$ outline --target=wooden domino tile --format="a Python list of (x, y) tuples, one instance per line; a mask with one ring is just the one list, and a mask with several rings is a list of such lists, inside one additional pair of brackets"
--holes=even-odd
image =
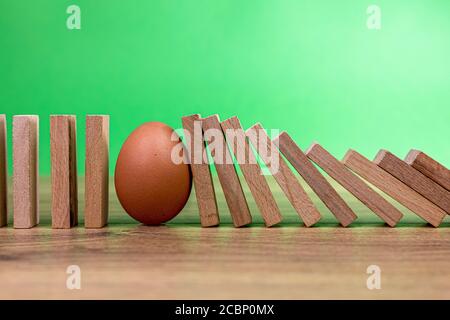
[(413, 189), (448, 213), (450, 215), (450, 192), (409, 165), (405, 162), (386, 150), (380, 150), (373, 161), (383, 169)]
[(306, 155), (326, 172), (330, 176), (356, 197), (376, 214), (391, 227), (394, 227), (403, 216), (404, 215), (384, 198), (372, 189), (362, 180), (350, 171), (338, 160), (334, 157), (318, 143), (313, 143), (306, 152)]
[[(261, 158), (268, 168), (284, 193), (307, 227), (311, 226), (318, 222), (321, 218), (320, 212), (316, 208), (296, 177), (280, 154), (277, 148), (271, 140), (261, 125), (258, 123), (253, 126), (246, 131), (246, 135), (255, 148), (259, 153)], [(277, 159), (277, 167), (273, 166), (272, 159)], [(264, 152), (260, 152), (261, 148), (264, 148)]]
[(388, 195), (435, 227), (438, 227), (444, 218), (446, 214), (443, 210), (428, 200), (396, 178), (382, 169), (372, 162), (354, 150), (349, 150), (344, 157), (342, 161), (344, 165)]
[(51, 213), (52, 217), (52, 228), (61, 229), (70, 228), (77, 225), (78, 221), (77, 169), (76, 166), (76, 120), (75, 116), (67, 115), (52, 115), (50, 118), (51, 154), (51, 179), (52, 185), (51, 189), (52, 193)]
[(183, 127), (186, 133), (184, 141), (187, 149), (190, 161), (196, 197), (199, 210), (200, 220), (202, 227), (209, 227), (219, 225), (219, 217), (217, 204), (213, 182), (209, 164), (202, 158), (205, 152), (205, 146), (203, 138), (202, 123), (198, 114), (189, 116), (186, 116), (182, 118)]
[[(221, 125), (227, 140), (237, 159), (243, 175), (246, 181), (264, 220), (267, 227), (269, 227), (281, 222), (282, 218), (280, 211), (268, 184), (259, 166), (247, 140), (245, 134), (237, 117), (232, 117), (222, 122)], [(244, 155), (240, 162), (239, 155)]]
[(31, 228), (35, 226), (39, 223), (39, 175), (38, 171), (39, 135), (39, 120), (38, 116), (30, 115), (13, 116), (13, 200), (14, 228)]
[(85, 224), (85, 228), (101, 228), (107, 225), (109, 205), (109, 194), (108, 190), (109, 184), (109, 115), (86, 115), (86, 147), (85, 170), (85, 206), (84, 210)]
[[(214, 161), (221, 186), (235, 227), (239, 227), (247, 225), (251, 223), (252, 219), (246, 199), (229, 150), (226, 144), (225, 138), (223, 134), (218, 114), (202, 119), (202, 126), (205, 133), (206, 131), (204, 138), (210, 150), (211, 155)], [(208, 135), (208, 130), (211, 134), (211, 136)]]
[(282, 132), (280, 135), (272, 140), (286, 158), (298, 172), (328, 208), (336, 217), (342, 226), (347, 226), (353, 222), (357, 217), (355, 213), (352, 210), (314, 165), (310, 162), (304, 153), (286, 132)]
[(6, 119), (5, 115), (0, 115), (0, 228), (7, 225), (8, 212), (7, 199), (8, 192), (7, 191), (7, 140)]
[(407, 155), (405, 159), (405, 162), (426, 176), (442, 186), (448, 191), (450, 191), (450, 170), (423, 152), (421, 151), (412, 149)]

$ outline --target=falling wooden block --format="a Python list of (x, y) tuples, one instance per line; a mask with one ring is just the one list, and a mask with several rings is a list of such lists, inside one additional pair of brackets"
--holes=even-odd
[(326, 172), (330, 176), (356, 197), (376, 214), (391, 227), (394, 227), (403, 216), (403, 214), (385, 199), (371, 188), (363, 181), (346, 168), (341, 162), (334, 157), (318, 143), (313, 143), (306, 152), (306, 155)]
[(268, 184), (259, 166), (247, 140), (239, 120), (237, 117), (233, 117), (221, 122), (221, 125), (228, 143), (234, 153), (246, 181), (265, 222), (266, 226), (269, 227), (281, 222), (282, 218), (280, 211)]
[(52, 224), (52, 228), (61, 229), (70, 228), (78, 224), (77, 174), (76, 153), (76, 117), (71, 115), (52, 115), (50, 118), (51, 154), (51, 160), (52, 202), (51, 206)]
[[(316, 208), (296, 177), (280, 154), (277, 148), (271, 140), (261, 125), (258, 123), (253, 126), (246, 131), (247, 136), (255, 148), (284, 193), (305, 224), (308, 227), (318, 222), (321, 218), (320, 212)], [(277, 161), (274, 166), (273, 160)]]
[(8, 208), (7, 203), (7, 140), (6, 119), (5, 115), (0, 115), (0, 228), (7, 225), (8, 212), (7, 211)]
[(286, 158), (298, 172), (333, 214), (344, 227), (352, 223), (357, 217), (351, 209), (339, 195), (336, 191), (312, 163), (311, 163), (303, 152), (286, 132), (282, 132), (280, 135), (272, 140)]
[(13, 116), (13, 200), (14, 222), (14, 228), (31, 228), (35, 226), (39, 223), (39, 183), (38, 179), (39, 175), (38, 171), (39, 129), (39, 120), (38, 116), (30, 115)]
[(102, 228), (107, 224), (108, 216), (108, 207), (109, 195), (108, 191), (109, 179), (109, 115), (88, 115), (86, 118), (86, 147), (85, 170), (85, 207), (84, 211), (85, 223), (85, 228)]
[(244, 193), (241, 185), (229, 150), (226, 143), (220, 123), (218, 115), (214, 115), (209, 117), (202, 119), (202, 125), (204, 132), (204, 138), (210, 150), (211, 155), (214, 161), (221, 186), (235, 227), (239, 227), (247, 225), (251, 223), (252, 219)]
[(190, 165), (192, 173), (197, 203), (199, 210), (200, 220), (202, 227), (206, 227), (217, 226), (220, 222), (219, 217), (215, 193), (212, 177), (209, 165), (203, 158), (205, 151), (205, 146), (203, 136), (202, 123), (198, 114), (194, 115), (182, 117), (182, 122), (185, 132), (185, 138), (184, 140), (190, 161)]
[(448, 191), (450, 191), (450, 170), (423, 152), (421, 151), (412, 149), (407, 155), (405, 159), (405, 162), (410, 165), (417, 170), (443, 187)]
[(435, 227), (438, 227), (444, 218), (446, 214), (443, 210), (428, 200), (396, 178), (382, 169), (372, 162), (354, 150), (349, 150), (344, 157), (342, 161), (347, 167), (363, 178), (418, 215), (426, 221)]
[(386, 150), (380, 150), (373, 161), (383, 169), (413, 189), (448, 213), (450, 213), (450, 192), (409, 165), (405, 162)]

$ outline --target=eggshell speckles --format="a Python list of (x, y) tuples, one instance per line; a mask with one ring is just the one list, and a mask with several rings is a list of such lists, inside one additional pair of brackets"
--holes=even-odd
[(158, 225), (175, 217), (184, 207), (189, 197), (192, 183), (190, 168), (188, 164), (175, 164), (171, 158), (172, 150), (180, 141), (171, 141), (171, 136), (174, 130), (165, 124), (158, 122), (148, 122), (140, 126), (132, 132), (123, 145), (118, 157), (115, 169), (115, 186), (118, 199), (125, 210), (130, 216), (144, 224), (151, 225)]

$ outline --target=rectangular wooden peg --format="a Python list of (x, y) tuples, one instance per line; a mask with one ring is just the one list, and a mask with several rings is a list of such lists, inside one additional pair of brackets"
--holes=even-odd
[(8, 197), (7, 180), (7, 137), (6, 122), (6, 118), (3, 113), (0, 117), (0, 227), (6, 226), (8, 218), (8, 206), (7, 201)]
[(13, 201), (14, 223), (14, 228), (31, 228), (35, 226), (39, 223), (39, 174), (38, 170), (39, 166), (38, 162), (39, 152), (39, 120), (38, 116), (32, 115), (19, 115), (13, 117)]
[(51, 206), (52, 224), (52, 228), (61, 229), (70, 228), (78, 224), (78, 202), (77, 179), (76, 137), (76, 117), (71, 115), (52, 115), (50, 118), (50, 134), (51, 160), (52, 202)]
[(109, 200), (109, 115), (86, 115), (86, 147), (85, 170), (85, 207), (84, 212), (85, 224), (85, 228), (101, 228), (105, 226), (108, 220)]

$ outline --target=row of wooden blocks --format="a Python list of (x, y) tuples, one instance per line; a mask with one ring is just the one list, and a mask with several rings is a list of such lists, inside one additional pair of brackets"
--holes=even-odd
[[(234, 164), (221, 161), (232, 157), (230, 148), (236, 157), (243, 147), (250, 160), (239, 164), (242, 173), (266, 225), (272, 226), (281, 222), (282, 215), (260, 167), (255, 160), (250, 144), (256, 148), (262, 139), (267, 142), (267, 150), (280, 158), (277, 170), (272, 170), (270, 164), (263, 158), (276, 181), (306, 226), (312, 226), (321, 219), (321, 215), (284, 159), (286, 159), (335, 216), (343, 227), (350, 225), (357, 217), (353, 211), (316, 167), (314, 163), (363, 203), (389, 226), (394, 227), (404, 216), (399, 210), (362, 180), (363, 179), (379, 189), (435, 227), (439, 226), (446, 215), (450, 213), (450, 171), (442, 165), (422, 152), (412, 149), (404, 160), (385, 150), (381, 150), (372, 162), (354, 150), (349, 150), (341, 162), (320, 145), (314, 142), (306, 152), (302, 151), (285, 131), (272, 140), (267, 135), (260, 123), (244, 131), (237, 116), (221, 122), (217, 114), (203, 119), (198, 114), (181, 118), (184, 129), (191, 138), (185, 140), (186, 148), (191, 156), (195, 152), (194, 145), (201, 145), (203, 149), (212, 143), (206, 136), (194, 134), (194, 123), (200, 123), (202, 132), (211, 129), (220, 130), (223, 134), (219, 138), (215, 136), (214, 144), (221, 143), (224, 154), (211, 153), (221, 186), (235, 227), (245, 226), (252, 222), (252, 217)], [(191, 165), (201, 224), (205, 227), (218, 225), (220, 221), (214, 187), (209, 164), (205, 160)], [(243, 145), (236, 145), (236, 137), (244, 141)], [(226, 136), (232, 128), (233, 137)]]
[[(50, 119), (51, 157), (51, 212), (53, 228), (70, 228), (78, 224), (78, 200), (76, 142), (76, 117), (72, 115), (51, 115)], [(38, 162), (39, 154), (39, 117), (35, 115), (19, 115), (13, 117), (13, 218), (14, 228), (31, 228), (39, 224), (39, 166)], [(108, 214), (109, 139), (109, 115), (87, 115), (86, 120), (85, 198), (85, 228), (100, 228), (106, 225)], [(0, 115), (0, 226), (6, 226), (8, 218), (7, 191), (7, 165), (6, 120), (5, 115)]]

